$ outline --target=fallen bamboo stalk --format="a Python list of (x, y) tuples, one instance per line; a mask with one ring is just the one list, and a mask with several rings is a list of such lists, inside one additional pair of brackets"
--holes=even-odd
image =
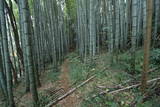
[[(91, 98), (94, 98), (99, 95), (107, 94), (114, 94), (127, 90), (134, 88), (138, 88), (137, 87), (141, 86), (141, 83), (139, 83), (134, 85), (133, 85), (120, 89), (113, 91), (109, 92), (107, 91), (103, 91), (101, 92), (97, 95), (93, 95)], [(147, 81), (147, 84), (160, 80), (160, 76), (159, 78), (157, 78), (150, 80)], [(85, 99), (88, 100), (89, 98)]]
[[(113, 91), (109, 92), (109, 94), (113, 94), (126, 90), (133, 88), (139, 87), (141, 84), (140, 82), (139, 84), (137, 84), (130, 86), (120, 89)], [(147, 84), (152, 83), (152, 82), (160, 80), (160, 78), (157, 78), (147, 81)]]
[[(131, 82), (135, 79), (137, 79), (141, 77), (141, 75), (139, 75), (135, 78), (133, 78), (122, 83), (115, 86), (115, 87), (119, 87), (124, 88), (121, 86), (127, 83)], [(150, 73), (156, 71), (159, 67), (156, 67), (151, 69), (147, 72)], [(109, 88), (106, 86), (97, 86), (97, 88), (104, 89)]]
[(94, 78), (96, 77), (94, 76), (91, 77), (85, 81), (81, 83), (81, 84), (70, 90), (66, 93), (60, 97), (55, 101), (50, 102), (49, 104), (44, 107), (51, 107), (51, 106), (56, 104), (60, 101), (64, 99), (68, 96), (72, 94), (74, 92), (79, 88), (81, 87), (90, 81)]
[[(141, 74), (136, 77), (126, 81), (123, 83), (118, 85), (120, 86), (127, 83), (131, 82), (133, 80), (137, 79), (141, 77)], [(156, 67), (151, 69), (147, 72), (150, 73), (156, 71), (159, 67)]]

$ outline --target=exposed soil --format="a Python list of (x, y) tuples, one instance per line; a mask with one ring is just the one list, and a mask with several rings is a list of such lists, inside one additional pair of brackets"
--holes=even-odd
[[(65, 91), (66, 92), (70, 90), (70, 84), (69, 73), (68, 62), (69, 64), (68, 60), (65, 60), (61, 68), (60, 83), (61, 86)], [(60, 101), (58, 105), (61, 107), (78, 107), (79, 103), (78, 98), (74, 92), (73, 94), (64, 99), (65, 100)]]

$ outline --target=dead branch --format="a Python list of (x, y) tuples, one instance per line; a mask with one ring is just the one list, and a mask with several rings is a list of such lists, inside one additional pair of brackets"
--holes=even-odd
[[(93, 95), (91, 98), (94, 98), (99, 95), (108, 94), (116, 94), (120, 92), (134, 88), (136, 88), (142, 85), (140, 84), (142, 83), (138, 83), (138, 84), (133, 85), (123, 88), (109, 92), (107, 91), (103, 91), (101, 92), (97, 95)], [(160, 80), (160, 76), (159, 78), (157, 78), (150, 80), (147, 81), (147, 84)], [(89, 98), (85, 99), (88, 100)]]
[[(141, 77), (141, 74), (137, 76), (136, 77), (126, 81), (124, 83), (117, 85), (120, 86), (124, 84), (128, 83)], [(156, 67), (151, 69), (147, 72), (149, 73), (154, 72), (158, 69), (160, 68), (158, 67)]]
[[(133, 80), (141, 77), (141, 75), (138, 75), (136, 78), (130, 79), (124, 82), (113, 87), (109, 87), (110, 88), (124, 88), (121, 86), (127, 83), (134, 81)], [(151, 69), (147, 72), (150, 73), (156, 71), (159, 67), (156, 67)], [(97, 88), (102, 89), (104, 89), (109, 88), (106, 86), (97, 86)]]
[(94, 76), (91, 77), (85, 81), (81, 83), (81, 84), (70, 90), (66, 93), (60, 97), (56, 100), (51, 102), (47, 105), (44, 107), (51, 107), (51, 106), (56, 104), (60, 101), (64, 99), (68, 96), (72, 94), (74, 92), (79, 88), (86, 84), (94, 78), (96, 77)]

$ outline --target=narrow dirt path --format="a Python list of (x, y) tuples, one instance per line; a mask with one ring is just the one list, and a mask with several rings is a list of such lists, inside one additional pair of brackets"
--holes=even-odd
[[(69, 73), (68, 62), (69, 64), (68, 60), (65, 60), (61, 68), (60, 83), (61, 87), (65, 90), (66, 93), (70, 88), (70, 82)], [(73, 93), (73, 94), (69, 96), (60, 102), (59, 103), (58, 105), (61, 107), (78, 107), (78, 102), (79, 104), (78, 99), (75, 93)]]

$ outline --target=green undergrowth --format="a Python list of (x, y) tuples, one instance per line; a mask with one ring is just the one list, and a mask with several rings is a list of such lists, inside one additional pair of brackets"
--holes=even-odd
[[(47, 93), (47, 90), (53, 90), (57, 87), (58, 89), (58, 85), (57, 84), (59, 83), (57, 83), (59, 79), (60, 72), (53, 72), (52, 65), (48, 65), (45, 71), (46, 72), (41, 72), (40, 80), (42, 85), (42, 86), (38, 88), (39, 102), (40, 106), (38, 107), (43, 107), (51, 101), (52, 101), (51, 97), (50, 96), (51, 93)], [(14, 96), (16, 96), (15, 100), (16, 102), (16, 106), (19, 107), (32, 107), (32, 101), (30, 93), (27, 93), (26, 95), (25, 90), (25, 83), (21, 82), (23, 83), (19, 83), (14, 92)]]
[[(46, 83), (47, 82), (52, 82), (60, 80), (59, 79), (60, 72), (52, 72), (54, 71), (50, 68), (52, 67), (47, 67), (51, 69), (48, 69), (45, 73), (44, 71), (44, 75), (41, 75), (44, 77), (40, 77), (44, 79), (42, 80)], [(51, 64), (50, 66), (52, 66)]]
[[(160, 97), (156, 95), (152, 95), (145, 101), (143, 101), (144, 97), (140, 94), (140, 89), (138, 88), (133, 89), (118, 93), (114, 95), (107, 94), (103, 95), (98, 95), (101, 91), (107, 91), (109, 92), (120, 88), (129, 86), (138, 83), (135, 81), (140, 81), (141, 76), (140, 75), (142, 71), (143, 61), (143, 51), (139, 49), (136, 53), (136, 70), (133, 76), (131, 73), (130, 63), (131, 59), (130, 54), (126, 53), (119, 54), (118, 59), (119, 61), (115, 63), (115, 61), (111, 66), (110, 60), (111, 56), (107, 54), (102, 54), (97, 56), (93, 59), (92, 60), (88, 58), (85, 63), (84, 63), (76, 53), (72, 53), (68, 56), (69, 62), (70, 71), (70, 75), (72, 86), (72, 87), (76, 86), (81, 83), (85, 80), (93, 75), (97, 76), (90, 82), (83, 87), (78, 90), (79, 95), (81, 100), (81, 107), (129, 107), (135, 105), (137, 106), (135, 107), (158, 107), (157, 104), (160, 105), (158, 101), (160, 101)], [(153, 72), (149, 73), (149, 79), (157, 78), (159, 74), (160, 76), (160, 72)], [(151, 63), (149, 68), (153, 68), (159, 66), (152, 63)], [(132, 81), (131, 83), (127, 83), (125, 82), (129, 80), (133, 80)], [(148, 92), (149, 92), (153, 91), (149, 87)], [(103, 88), (98, 88), (101, 86), (106, 86)], [(92, 97), (93, 95), (97, 95), (97, 96), (93, 98)], [(114, 87), (119, 85), (119, 83), (121, 87)], [(153, 57), (151, 54), (151, 61)], [(152, 55), (152, 50), (151, 53)]]
[(52, 65), (49, 65), (48, 67), (49, 69), (45, 72), (43, 72), (45, 73), (41, 75), (44, 76), (40, 78), (42, 78), (41, 82), (42, 80), (42, 84), (45, 86), (41, 86), (45, 88), (43, 89), (38, 91), (39, 97), (40, 107), (44, 107), (46, 105), (51, 101), (54, 99), (52, 99), (54, 96), (54, 94), (49, 92), (53, 92), (51, 91), (56, 90), (57, 87), (58, 89), (57, 81), (59, 80), (60, 72), (53, 72)]
[[(42, 85), (42, 86), (38, 88), (39, 102), (39, 107), (43, 107), (51, 101), (52, 101), (55, 96), (54, 97), (54, 93), (49, 93), (52, 91), (56, 90), (60, 88), (59, 85), (59, 81), (60, 73), (62, 72), (53, 72), (53, 69), (52, 64), (51, 64), (47, 66), (45, 72), (41, 72), (40, 80)], [(16, 107), (32, 107), (32, 101), (31, 94), (29, 93), (25, 93), (25, 83), (23, 82), (21, 82), (15, 86), (14, 87), (14, 92)], [(3, 106), (3, 102), (1, 101), (2, 99), (2, 95), (0, 91), (0, 107), (6, 107), (4, 106)], [(24, 79), (23, 77), (22, 79)], [(61, 95), (60, 93), (59, 95)], [(56, 96), (57, 98), (57, 95)]]
[[(124, 53), (123, 53), (119, 55), (118, 56), (119, 61), (114, 64), (117, 66), (119, 66), (124, 70), (130, 73), (132, 73), (131, 69), (131, 65), (130, 67), (132, 60), (131, 62), (132, 57), (131, 59), (131, 54), (128, 52)], [(142, 50), (138, 50), (137, 52), (136, 50), (135, 57), (136, 55), (135, 60), (135, 69), (134, 74), (137, 74), (141, 73), (143, 64), (143, 51)], [(114, 65), (112, 68), (115, 67)]]
[[(131, 54), (129, 53), (131, 51), (127, 51), (129, 52), (121, 53), (122, 54), (118, 55), (118, 60), (115, 64), (114, 63), (112, 68), (116, 68), (117, 67), (126, 71), (129, 73), (133, 72), (131, 70), (131, 65), (130, 67), (131, 63)], [(144, 53), (142, 49), (140, 49), (136, 51), (135, 56), (136, 56), (135, 59), (135, 69), (134, 73), (137, 74), (141, 74), (141, 72), (143, 69), (143, 59)], [(160, 61), (160, 49), (151, 49), (150, 54), (150, 58), (149, 56), (150, 60), (150, 69), (154, 68), (159, 67)]]

